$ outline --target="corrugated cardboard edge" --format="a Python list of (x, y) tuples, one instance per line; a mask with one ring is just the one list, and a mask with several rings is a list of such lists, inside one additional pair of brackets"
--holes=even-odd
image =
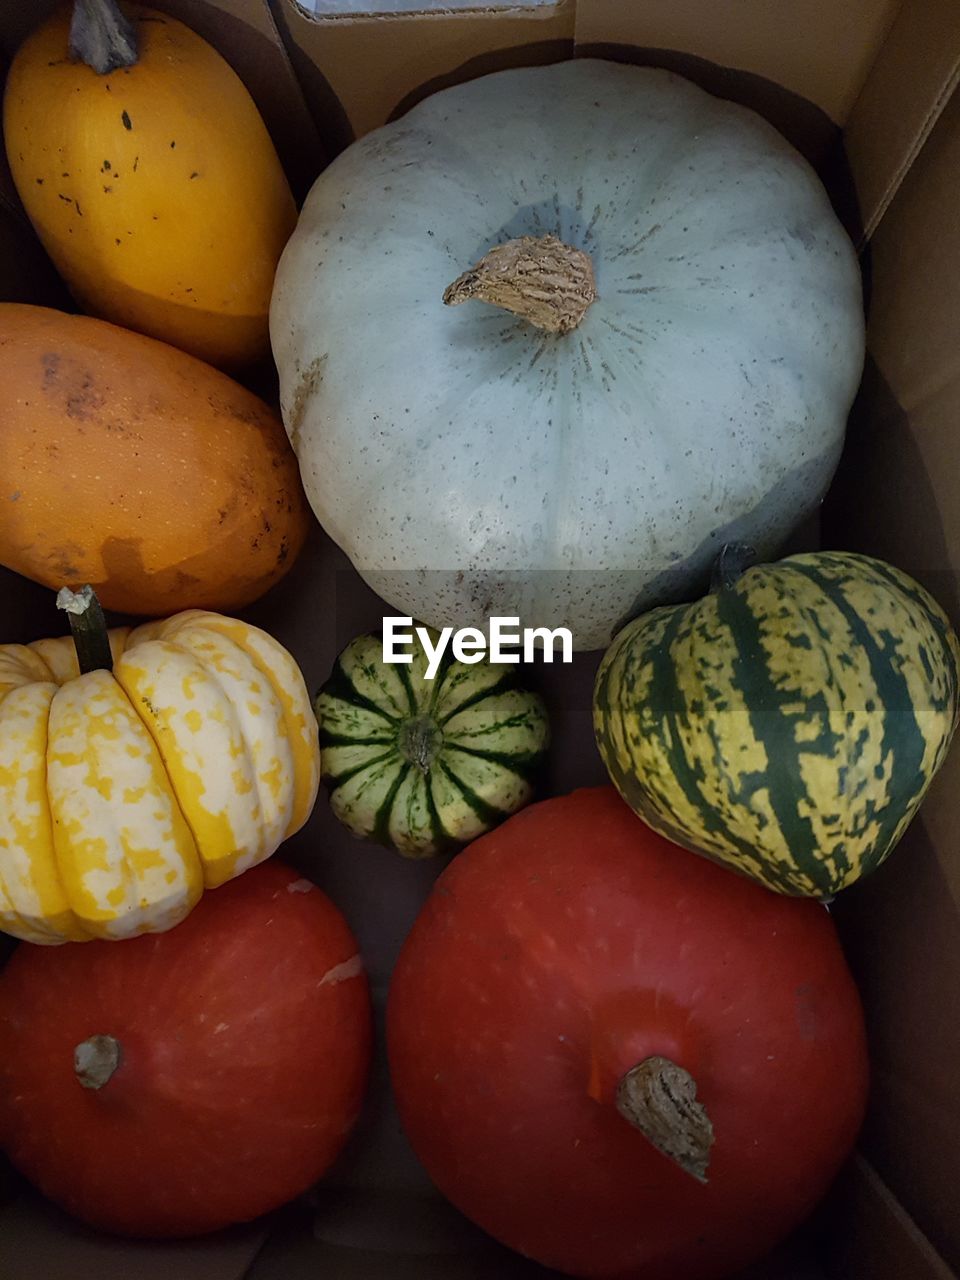
[(865, 240), (870, 239), (960, 81), (960, 6), (953, 0), (905, 0), (882, 46), (851, 113), (845, 132), (846, 151), (860, 197), (860, 210)]

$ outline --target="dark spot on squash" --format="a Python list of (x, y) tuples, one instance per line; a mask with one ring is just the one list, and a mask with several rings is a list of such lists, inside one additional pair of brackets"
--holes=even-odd
[(198, 178), (200, 175), (198, 171), (193, 171), (189, 176), (191, 180)]
[(120, 246), (122, 242), (120, 238), (116, 238), (115, 241), (116, 246)]
[(68, 585), (72, 585), (82, 576), (83, 570), (78, 566), (82, 563), (84, 554), (82, 548), (73, 543), (65, 543), (64, 545), (53, 549), (50, 554), (49, 558), (52, 569), (58, 578)]
[(73, 203), (72, 198), (62, 193), (58, 193), (58, 198), (67, 203)]
[(108, 159), (104, 159), (101, 171), (109, 171), (111, 168), (111, 163)]
[(132, 168), (133, 168), (133, 173), (137, 171), (139, 163), (139, 156), (137, 155), (134, 160)]
[(56, 383), (58, 376), (61, 359), (60, 355), (55, 352), (47, 352), (41, 358), (41, 365), (43, 369), (43, 385), (45, 390)]
[(175, 140), (171, 140), (170, 145), (170, 149), (175, 149), (176, 144)]
[(132, 131), (132, 123), (129, 115), (127, 111), (124, 109), (121, 115), (121, 120), (124, 128), (128, 131)]
[(103, 186), (103, 192), (106, 194), (113, 192), (113, 187), (109, 185), (105, 185), (107, 186)]
[(313, 360), (301, 374), (294, 394), (290, 417), (289, 432), (291, 443), (296, 453), (299, 448), (301, 428), (308, 400), (322, 382), (324, 366), (328, 357), (326, 353)]
[(39, 177), (36, 180), (37, 185), (43, 185), (44, 183), (44, 179)]

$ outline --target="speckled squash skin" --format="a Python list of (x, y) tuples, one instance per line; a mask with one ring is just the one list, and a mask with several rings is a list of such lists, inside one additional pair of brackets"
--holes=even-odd
[[(506, 71), (443, 91), (349, 148), (318, 178), (280, 263), (271, 311), (271, 337), (281, 380), (283, 414), (316, 516), (373, 588), (398, 610), (433, 626), (484, 626), (490, 614), (519, 615), (523, 626), (570, 626), (578, 649), (604, 647), (624, 617), (699, 589), (721, 543), (742, 538), (767, 557), (822, 496), (834, 470), (863, 359), (862, 287), (854, 251), (813, 171), (776, 131), (757, 116), (665, 71), (579, 59), (548, 67)], [(599, 295), (575, 330), (555, 336), (482, 301), (444, 307), (444, 289), (497, 243), (548, 233), (589, 254)]]
[(848, 553), (822, 551), (750, 568), (694, 604), (657, 609), (627, 625), (607, 652), (599, 669), (594, 696), (594, 722), (600, 753), (621, 796), (658, 832), (783, 894), (830, 897), (878, 867), (900, 840), (949, 749), (960, 712), (960, 644), (945, 614), (927, 592), (907, 575), (876, 559)]
[(261, 596), (291, 568), (311, 521), (294, 457), (277, 416), (261, 400), (222, 373), (172, 347), (95, 319), (25, 305), (0, 303), (0, 354), (4, 374), (0, 391), (0, 563), (51, 588), (92, 584), (105, 608), (146, 616), (164, 615), (191, 607), (233, 611)]
[(290, 655), (271, 636), (244, 622), (208, 612), (188, 611), (166, 620), (110, 632), (113, 669), (80, 674), (72, 638), (42, 640), (29, 645), (0, 645), (0, 930), (34, 943), (51, 944), (99, 938), (112, 940), (165, 931), (187, 916), (205, 889), (217, 887), (267, 858), (308, 820), (320, 782), (317, 728), (300, 670)]
[(68, 56), (70, 12), (62, 9), (38, 28), (18, 50), (8, 76), (4, 100), (4, 130), (7, 154), (19, 195), (44, 246), (84, 311), (172, 343), (214, 364), (236, 368), (269, 355), (268, 305), (277, 261), (296, 220), (296, 206), (267, 130), (245, 86), (216, 50), (172, 16), (135, 5), (123, 5), (135, 29), (139, 57), (135, 65), (102, 75)]

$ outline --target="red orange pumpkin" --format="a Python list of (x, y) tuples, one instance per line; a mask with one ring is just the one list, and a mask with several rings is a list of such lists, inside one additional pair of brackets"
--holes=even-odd
[(53, 1200), (86, 1222), (120, 1234), (156, 1237), (193, 1235), (258, 1216), (306, 1190), (338, 1155), (360, 1110), (370, 1055), (371, 1023), (368, 990), (355, 940), (339, 911), (315, 886), (275, 860), (205, 896), (188, 919), (171, 932), (114, 943), (97, 941), (54, 948), (20, 946), (0, 976), (0, 1142), (19, 1169)]
[(822, 1195), (854, 1142), (865, 1104), (867, 1065), (861, 1005), (827, 911), (815, 901), (783, 898), (673, 845), (649, 829), (607, 786), (534, 805), (475, 842), (442, 875), (402, 951), (389, 992), (388, 1028), (391, 1068), (403, 1126), (430, 1175), (455, 1205), (503, 1243), (567, 1274), (611, 1280), (705, 1280), (732, 1275), (792, 1230)]

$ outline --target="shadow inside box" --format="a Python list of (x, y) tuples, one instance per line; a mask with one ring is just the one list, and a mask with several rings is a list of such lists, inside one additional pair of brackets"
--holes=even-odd
[(954, 1064), (960, 1059), (960, 1017), (955, 992), (960, 965), (960, 902), (950, 864), (956, 852), (946, 817), (960, 772), (960, 763), (950, 757), (921, 810), (888, 860), (877, 871), (840, 895), (831, 909), (864, 1005), (871, 1058), (871, 1095), (860, 1146), (877, 1173), (936, 1251), (951, 1262), (960, 1256), (960, 1217), (957, 1212), (957, 1187), (960, 1176), (960, 1147), (951, 1137), (958, 1129)]
[(851, 412), (843, 452), (833, 482), (822, 506), (822, 546), (860, 552), (885, 559), (924, 585), (957, 625), (960, 621), (960, 593), (936, 491), (909, 417), (869, 354), (858, 394)]
[[(517, 1255), (491, 1239), (439, 1198), (387, 1192), (321, 1192), (312, 1215), (303, 1205), (292, 1207), (279, 1218), (244, 1280), (314, 1280), (319, 1275), (336, 1276), (337, 1280), (548, 1280), (561, 1274)], [(826, 1280), (827, 1274), (818, 1262), (818, 1244), (813, 1233), (803, 1230), (772, 1254), (729, 1280)]]

